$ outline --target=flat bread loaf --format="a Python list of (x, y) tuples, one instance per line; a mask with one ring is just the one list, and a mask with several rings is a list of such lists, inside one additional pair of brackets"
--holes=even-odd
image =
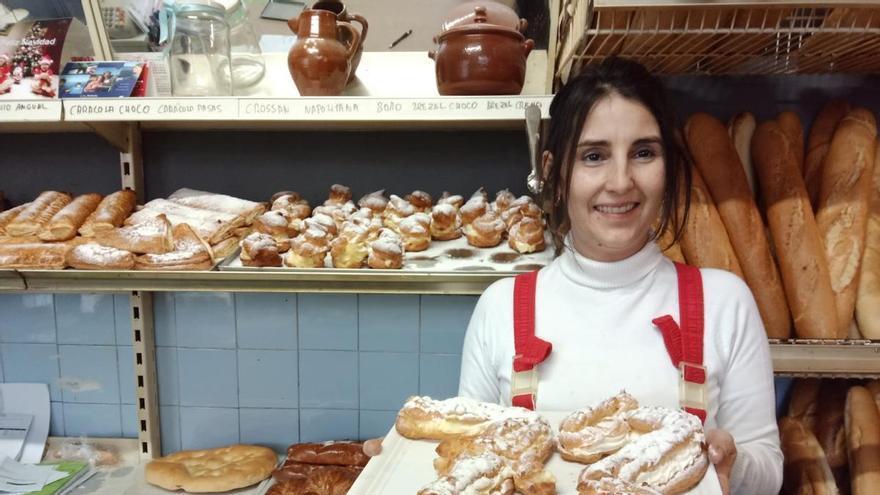
[(264, 447), (245, 445), (233, 445), (226, 447), (203, 450), (183, 451), (153, 460), (145, 468), (145, 481), (170, 491), (181, 490), (192, 493), (201, 493), (224, 492), (253, 485), (269, 477), (277, 462), (277, 457), (273, 450)]

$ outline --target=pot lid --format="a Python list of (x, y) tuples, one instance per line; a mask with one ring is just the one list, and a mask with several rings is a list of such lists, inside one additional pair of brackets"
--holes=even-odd
[(516, 38), (520, 41), (524, 40), (523, 35), (514, 28), (509, 27), (488, 22), (488, 18), (487, 9), (483, 6), (476, 6), (474, 9), (473, 23), (458, 25), (442, 33), (438, 36), (438, 40), (442, 40), (454, 35), (469, 34), (501, 34)]
[(459, 4), (449, 11), (441, 27), (442, 33), (460, 25), (471, 24), (475, 22), (475, 7), (485, 7), (488, 21), (488, 23), (508, 27), (521, 32), (525, 30), (528, 22), (524, 19), (520, 19), (516, 11), (506, 5), (497, 2), (492, 0), (475, 0)]

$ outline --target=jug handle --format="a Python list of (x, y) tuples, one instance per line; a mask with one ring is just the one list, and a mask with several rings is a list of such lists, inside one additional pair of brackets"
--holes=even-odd
[(359, 32), (354, 28), (352, 24), (342, 21), (338, 21), (338, 27), (347, 30), (351, 33), (351, 43), (348, 49), (347, 55), (350, 62), (353, 57), (361, 43), (361, 36)]
[(353, 21), (357, 22), (361, 24), (360, 41), (358, 45), (358, 49), (360, 49), (362, 44), (365, 42), (367, 36), (368, 30), (368, 23), (366, 19), (362, 16), (357, 14), (348, 14), (346, 21), (350, 22)]

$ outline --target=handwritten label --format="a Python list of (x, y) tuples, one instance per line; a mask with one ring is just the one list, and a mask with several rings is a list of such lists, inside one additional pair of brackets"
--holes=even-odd
[(235, 99), (205, 98), (177, 99), (132, 98), (131, 99), (73, 100), (65, 100), (65, 119), (70, 120), (88, 121), (93, 120), (138, 120), (142, 121), (157, 120), (235, 120), (238, 114)]
[(247, 99), (243, 99), (239, 101), (239, 118), (244, 119), (271, 120), (275, 120), (288, 118), (293, 111), (294, 105), (292, 100), (282, 99), (259, 99), (255, 100)]
[(61, 119), (61, 112), (62, 104), (60, 100), (14, 100), (6, 101), (0, 100), (0, 122), (17, 122), (40, 121), (57, 121)]

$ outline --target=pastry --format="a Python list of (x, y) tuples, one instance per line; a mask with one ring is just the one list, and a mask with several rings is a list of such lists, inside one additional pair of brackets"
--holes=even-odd
[(326, 214), (318, 212), (304, 221), (305, 230), (310, 227), (318, 228), (326, 232), (332, 236), (336, 235), (338, 231), (338, 227), (335, 219)]
[(625, 413), (638, 408), (638, 402), (629, 394), (624, 392), (608, 399), (593, 407), (588, 407), (574, 412), (565, 417), (560, 424), (558, 439), (558, 450), (562, 458), (571, 461), (590, 464), (609, 454), (617, 451), (627, 443), (630, 429)]
[(385, 189), (381, 190), (375, 191), (364, 196), (358, 201), (358, 206), (362, 208), (367, 208), (375, 215), (381, 216), (387, 205), (388, 199), (385, 195)]
[(492, 207), (495, 211), (500, 212), (507, 210), (516, 199), (516, 196), (508, 190), (504, 189), (496, 193), (495, 201), (492, 203)]
[(427, 213), (430, 212), (433, 205), (432, 197), (424, 191), (416, 190), (406, 196), (406, 200), (410, 202), (417, 212)]
[(464, 228), (464, 233), (469, 244), (476, 247), (494, 247), (500, 244), (505, 230), (504, 222), (495, 213), (488, 212), (483, 215), (475, 219), (470, 223), (466, 224)]
[(125, 219), (129, 216), (136, 206), (137, 197), (133, 190), (121, 190), (106, 196), (78, 230), (81, 236), (94, 236), (96, 232), (110, 230), (122, 226)]
[(383, 228), (376, 239), (370, 243), (367, 263), (370, 268), (379, 269), (397, 269), (402, 268), (403, 264), (404, 247), (400, 236), (390, 229)]
[(323, 268), (325, 265), (325, 259), (327, 254), (331, 249), (330, 244), (331, 236), (325, 231), (316, 227), (309, 227), (301, 234), (291, 241), (290, 249), (284, 258), (284, 264), (289, 267), (306, 268)]
[(788, 417), (783, 417), (779, 426), (781, 445), (784, 460), (783, 493), (791, 494), (838, 495), (838, 490), (823, 451), (813, 434), (800, 420)]
[(211, 246), (211, 249), (214, 254), (215, 259), (219, 260), (230, 256), (239, 247), (241, 240), (239, 237), (230, 237)]
[(0, 235), (6, 235), (5, 227), (17, 217), (17, 215), (29, 205), (28, 203), (0, 212)]
[(343, 442), (305, 443), (293, 444), (287, 449), (288, 460), (301, 463), (327, 465), (352, 466), (366, 466), (369, 458), (363, 451), (363, 444), (359, 442)]
[(502, 458), (491, 452), (485, 452), (479, 455), (463, 457), (457, 460), (447, 474), (432, 482), (418, 491), (417, 495), (512, 495), (514, 491), (513, 470)]
[(511, 248), (520, 253), (530, 253), (543, 251), (545, 247), (544, 236), (545, 238), (544, 225), (542, 220), (529, 217), (523, 217), (520, 221), (511, 226), (508, 233), (508, 243)]
[(527, 217), (540, 220), (543, 220), (543, 211), (534, 201), (530, 196), (522, 196), (511, 203), (507, 209), (500, 212), (501, 218), (508, 230), (516, 223), (517, 223), (523, 218)]
[(324, 204), (327, 205), (341, 205), (351, 200), (352, 196), (351, 190), (346, 186), (338, 184), (333, 184), (330, 189), (328, 197)]
[(260, 267), (280, 267), (282, 262), (275, 239), (271, 235), (255, 232), (243, 239), (241, 245), (242, 249), (240, 254), (240, 258), (243, 266)]
[(147, 254), (140, 256), (136, 259), (136, 269), (142, 270), (146, 269), (153, 270), (208, 270), (214, 265), (214, 258), (210, 245), (199, 236), (189, 225), (184, 223), (177, 225), (173, 228), (172, 235), (174, 243), (174, 251), (162, 254)]
[(97, 207), (102, 199), (102, 195), (93, 193), (79, 196), (53, 216), (38, 234), (39, 238), (44, 241), (64, 241), (69, 240), (76, 236), (78, 230)]
[(496, 404), (482, 402), (463, 397), (458, 397), (442, 400), (435, 400), (426, 396), (413, 396), (408, 399), (397, 415), (395, 426), (398, 433), (407, 438), (440, 440), (462, 436), (476, 435), (484, 430), (491, 422), (499, 420), (507, 414), (527, 411), (523, 409), (506, 408)]
[(233, 235), (232, 232), (236, 229), (244, 226), (245, 221), (242, 216), (183, 205), (164, 199), (156, 199), (147, 203), (144, 208), (134, 213), (125, 221), (125, 225), (133, 225), (141, 223), (160, 214), (164, 214), (170, 223), (174, 226), (183, 223), (187, 223), (204, 239), (210, 243), (215, 243)]
[(364, 266), (369, 253), (368, 244), (368, 237), (369, 231), (365, 225), (352, 222), (346, 222), (343, 226), (338, 237), (331, 242), (331, 251), (330, 249), (332, 263), (335, 268), (360, 268)]
[(10, 269), (64, 269), (66, 265), (66, 255), (70, 246), (66, 243), (27, 243), (23, 244), (0, 244), (0, 267)]
[(266, 204), (255, 202), (226, 195), (195, 190), (186, 188), (182, 188), (171, 194), (168, 199), (177, 203), (207, 210), (231, 214), (240, 216), (244, 218), (246, 224), (252, 223), (255, 218), (266, 211)]
[(431, 218), (427, 214), (419, 212), (405, 218), (400, 221), (398, 226), (401, 238), (404, 244), (404, 248), (406, 252), (418, 252), (426, 250), (430, 246), (431, 238), (430, 226)]
[(6, 225), (5, 230), (6, 234), (10, 236), (17, 237), (38, 234), (42, 228), (51, 218), (71, 201), (70, 195), (61, 192), (53, 191), (44, 191), (34, 201), (30, 203), (17, 214), (13, 220)]
[(860, 333), (865, 338), (873, 340), (880, 340), (880, 139), (877, 140), (875, 158), (868, 223), (866, 231), (865, 250), (863, 257), (857, 295), (856, 309), (855, 313)]
[(880, 484), (880, 465), (878, 465), (878, 451), (880, 451), (880, 417), (873, 396), (869, 390), (860, 386), (855, 386), (849, 389), (845, 408), (847, 445), (852, 495), (866, 495), (875, 494)]
[(307, 476), (292, 476), (282, 481), (278, 481), (269, 488), (265, 495), (346, 495), (357, 478), (358, 473), (351, 469), (347, 469), (340, 466), (317, 466), (317, 469), (311, 469)]
[(135, 225), (131, 225), (110, 230), (103, 230), (97, 231), (94, 237), (94, 241), (102, 245), (128, 251), (139, 254), (161, 254), (174, 250), (171, 224), (162, 213), (155, 217), (149, 218), (143, 222)]
[(459, 238), (462, 234), (461, 229), (461, 220), (457, 209), (453, 204), (445, 203), (439, 203), (433, 207), (431, 214), (430, 231), (432, 239), (439, 240), (450, 240)]
[(285, 239), (289, 238), (291, 234), (296, 232), (290, 226), (292, 219), (285, 210), (272, 210), (262, 214), (255, 219), (254, 224), (254, 230), (257, 232), (268, 234), (277, 239)]
[(135, 255), (129, 251), (103, 246), (92, 242), (73, 247), (67, 252), (66, 261), (69, 266), (77, 269), (92, 270), (129, 270), (134, 268), (135, 264)]
[(270, 199), (269, 204), (274, 206), (275, 202), (283, 196), (290, 196), (289, 202), (290, 201), (294, 202), (303, 199), (299, 193), (294, 191), (280, 191), (273, 194)]
[(811, 126), (807, 141), (807, 147), (804, 162), (804, 180), (810, 201), (814, 211), (818, 209), (819, 199), (823, 173), (823, 164), (831, 143), (837, 125), (850, 111), (850, 104), (844, 100), (835, 99), (830, 101), (823, 107)]
[(665, 494), (677, 494), (686, 492), (698, 484), (708, 469), (708, 457), (705, 451), (703, 428), (697, 417), (683, 411), (656, 407), (642, 407), (626, 413), (627, 422), (634, 435), (630, 441), (618, 451), (586, 467), (579, 476), (578, 488), (580, 495), (595, 493), (594, 483), (605, 478), (618, 478), (624, 482), (639, 485), (646, 485)]
[(224, 492), (253, 485), (269, 477), (278, 459), (273, 450), (264, 447), (245, 445), (233, 445), (227, 447), (203, 450), (178, 452), (150, 461), (145, 468), (145, 480), (152, 484), (171, 491), (182, 490), (192, 493)]
[(285, 194), (280, 196), (272, 202), (271, 210), (276, 211), (286, 211), (292, 219), (306, 219), (312, 212), (311, 208), (306, 200), (301, 198), (296, 192), (291, 194)]
[(453, 206), (458, 210), (463, 206), (464, 200), (462, 196), (458, 195), (452, 195), (448, 192), (444, 191), (440, 198), (438, 199), (437, 204), (449, 204)]
[(391, 195), (387, 206), (382, 215), (384, 226), (398, 233), (398, 224), (402, 219), (415, 213), (416, 211), (414, 206), (406, 200), (395, 195)]
[(463, 226), (467, 226), (473, 221), (487, 212), (488, 208), (488, 202), (481, 196), (476, 196), (467, 201), (459, 210)]
[(488, 201), (488, 197), (489, 197), (487, 192), (484, 187), (480, 187), (474, 192), (468, 200), (480, 199), (480, 198), (485, 201)]

